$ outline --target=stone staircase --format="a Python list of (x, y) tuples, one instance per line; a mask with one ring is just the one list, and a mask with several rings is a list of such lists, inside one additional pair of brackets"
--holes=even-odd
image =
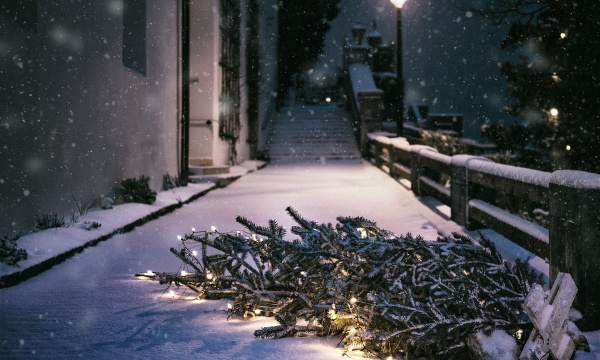
[(319, 105), (301, 105), (285, 108), (275, 117), (272, 132), (267, 147), (271, 161), (318, 160), (322, 162), (326, 160), (360, 160), (361, 156), (353, 133), (351, 115), (335, 104), (325, 106)]

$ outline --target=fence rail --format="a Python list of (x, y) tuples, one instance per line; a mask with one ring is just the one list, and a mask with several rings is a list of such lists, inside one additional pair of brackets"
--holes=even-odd
[[(499, 164), (483, 157), (467, 155), (447, 156), (439, 153), (433, 148), (421, 145), (410, 145), (404, 138), (389, 138), (390, 134), (372, 133), (367, 136), (365, 153), (378, 167), (383, 168), (393, 177), (411, 180), (411, 189), (417, 196), (429, 195), (450, 206), (452, 220), (471, 229), (482, 226), (490, 228), (550, 263), (550, 280), (553, 282), (559, 272), (571, 273), (580, 291), (574, 305), (584, 314), (583, 329), (600, 323), (600, 241), (600, 175), (576, 171), (564, 170), (551, 173)], [(519, 210), (525, 208), (549, 215), (546, 226), (538, 224), (518, 215)]]

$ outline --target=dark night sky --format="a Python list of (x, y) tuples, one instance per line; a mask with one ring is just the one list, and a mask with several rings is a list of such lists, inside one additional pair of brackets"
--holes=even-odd
[[(499, 73), (498, 62), (507, 58), (507, 54), (497, 48), (503, 33), (498, 29), (491, 38), (494, 29), (459, 8), (467, 0), (408, 0), (403, 9), (403, 37), (404, 75), (406, 83), (406, 103), (423, 102), (429, 104), (433, 113), (463, 113), (465, 136), (479, 138), (479, 126), (487, 120), (498, 121), (514, 121), (509, 117), (500, 110), (508, 101), (505, 96), (506, 83)], [(325, 53), (322, 58), (322, 63), (330, 64), (329, 69), (334, 68), (341, 60), (341, 51), (344, 35), (351, 36), (350, 29), (355, 23), (360, 22), (370, 31), (373, 19), (377, 20), (378, 30), (382, 33), (384, 43), (395, 43), (396, 31), (396, 8), (387, 0), (342, 0), (339, 5), (343, 10), (333, 24), (327, 39)]]

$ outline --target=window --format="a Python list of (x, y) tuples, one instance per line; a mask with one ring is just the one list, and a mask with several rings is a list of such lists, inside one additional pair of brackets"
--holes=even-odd
[(122, 59), (123, 65), (143, 75), (146, 75), (146, 0), (124, 0), (123, 5), (123, 40)]

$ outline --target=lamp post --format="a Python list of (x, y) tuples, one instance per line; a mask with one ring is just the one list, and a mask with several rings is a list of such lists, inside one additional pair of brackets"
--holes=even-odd
[(397, 8), (397, 84), (397, 95), (395, 113), (394, 115), (397, 126), (397, 136), (403, 136), (403, 125), (404, 103), (404, 85), (402, 61), (402, 7), (407, 0), (390, 0), (393, 5)]

